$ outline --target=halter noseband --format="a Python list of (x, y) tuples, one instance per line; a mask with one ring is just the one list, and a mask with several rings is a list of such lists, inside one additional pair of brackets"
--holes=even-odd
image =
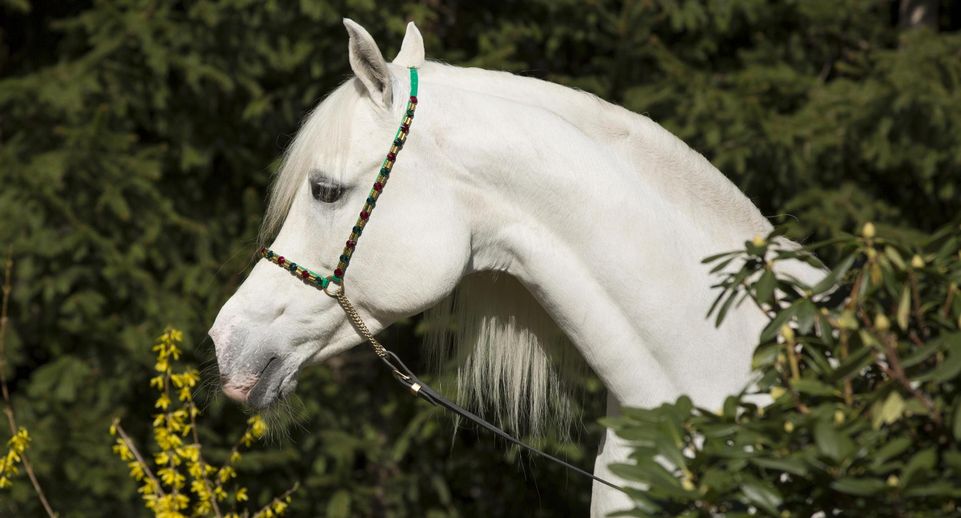
[[(404, 116), (376, 179), (342, 252), (337, 266), (332, 275), (324, 276), (264, 247), (258, 251), (262, 257), (286, 270), (305, 283), (315, 287), (337, 300), (357, 332), (369, 342), (377, 355), (392, 371), (396, 379), (414, 395), (432, 404), (441, 406), (482, 427), (510, 442), (562, 465), (580, 474), (618, 490), (625, 492), (623, 488), (583, 470), (563, 460), (531, 446), (508, 434), (496, 426), (445, 398), (415, 376), (398, 357), (378, 342), (344, 293), (344, 277), (359, 239), (389, 178), (394, 164), (407, 138), (417, 105), (418, 76), (416, 67), (410, 67), (410, 95)], [(331, 285), (337, 286), (330, 292)]]

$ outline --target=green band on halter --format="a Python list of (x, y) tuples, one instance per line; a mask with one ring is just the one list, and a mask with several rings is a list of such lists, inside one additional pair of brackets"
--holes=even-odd
[(406, 142), (417, 105), (417, 97), (419, 79), (417, 67), (409, 67), (410, 81), (410, 96), (405, 108), (401, 123), (391, 143), (390, 150), (384, 160), (376, 178), (374, 185), (353, 228), (348, 242), (340, 256), (340, 260), (332, 275), (322, 276), (313, 271), (291, 262), (267, 248), (262, 248), (260, 252), (263, 257), (283, 268), (306, 283), (325, 290), (331, 283), (342, 285), (346, 271), (358, 240), (376, 205), (376, 201), (390, 177), (390, 172)]

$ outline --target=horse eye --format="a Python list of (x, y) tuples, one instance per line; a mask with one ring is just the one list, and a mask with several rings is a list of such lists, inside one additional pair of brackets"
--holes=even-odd
[(341, 198), (345, 190), (342, 186), (326, 178), (315, 179), (310, 182), (311, 192), (314, 199), (326, 203), (332, 203)]

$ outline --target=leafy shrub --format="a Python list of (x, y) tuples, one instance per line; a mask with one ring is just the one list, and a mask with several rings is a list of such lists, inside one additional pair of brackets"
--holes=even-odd
[[(614, 472), (648, 487), (647, 491), (631, 490), (636, 507), (623, 516), (742, 516), (747, 515), (810, 516), (814, 513), (884, 516), (924, 515), (941, 516), (958, 512), (961, 495), (961, 313), (961, 234), (957, 225), (946, 227), (914, 247), (877, 236), (874, 225), (867, 223), (858, 236), (846, 236), (799, 251), (785, 250), (774, 235), (746, 242), (745, 249), (704, 259), (719, 266), (744, 264), (735, 271), (723, 274), (713, 312), (722, 320), (724, 308), (744, 302), (756, 304), (771, 317), (754, 352), (753, 367), (761, 378), (753, 387), (727, 399), (719, 413), (693, 406), (687, 397), (651, 410), (629, 409), (608, 423), (635, 447), (630, 463), (612, 465)], [(814, 260), (809, 252), (821, 246), (839, 246), (843, 258), (824, 280), (814, 287), (774, 273), (773, 264), (789, 259)], [(757, 394), (768, 394), (770, 403), (758, 404)]]

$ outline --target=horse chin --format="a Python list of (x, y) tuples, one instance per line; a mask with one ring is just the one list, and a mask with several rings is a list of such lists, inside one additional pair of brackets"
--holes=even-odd
[(282, 365), (279, 369), (266, 369), (252, 389), (244, 405), (257, 412), (268, 411), (280, 405), (295, 391), (297, 384), (297, 377), (299, 373), (299, 366), (286, 367)]

